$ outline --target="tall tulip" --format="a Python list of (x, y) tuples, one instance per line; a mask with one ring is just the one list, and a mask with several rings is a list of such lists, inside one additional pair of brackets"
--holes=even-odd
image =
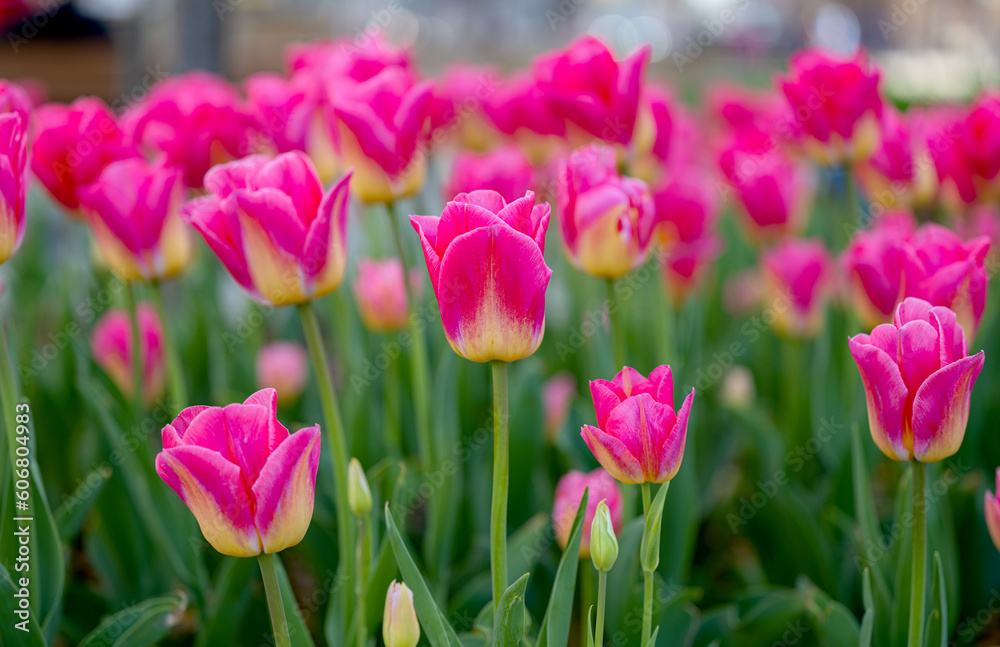
[(25, 118), (16, 112), (0, 113), (0, 263), (6, 262), (20, 246), (25, 230), (25, 207), (27, 178), (26, 173), (27, 139)]

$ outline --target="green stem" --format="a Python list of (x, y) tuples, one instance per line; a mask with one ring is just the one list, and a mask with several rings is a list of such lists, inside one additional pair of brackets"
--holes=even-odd
[(132, 394), (133, 406), (137, 422), (141, 423), (145, 411), (143, 382), (144, 370), (144, 362), (142, 337), (138, 314), (138, 301), (136, 297), (136, 287), (134, 282), (128, 282), (123, 293), (125, 305), (129, 316), (131, 332), (131, 351), (132, 386), (133, 390)]
[(151, 285), (152, 289), (153, 300), (164, 331), (163, 342), (167, 368), (170, 399), (170, 407), (173, 413), (177, 413), (188, 405), (188, 396), (178, 356), (172, 339), (165, 306), (159, 281), (153, 281)]
[(355, 594), (356, 600), (355, 613), (357, 620), (357, 647), (365, 647), (367, 640), (367, 627), (365, 603), (365, 580), (364, 573), (366, 569), (365, 549), (366, 529), (365, 519), (358, 517), (358, 539), (356, 549), (356, 571), (359, 575), (355, 580)]
[(595, 647), (603, 647), (604, 620), (605, 616), (606, 587), (607, 581), (607, 572), (603, 571), (599, 571), (598, 577), (599, 577), (596, 627), (595, 638)]
[(398, 362), (391, 359), (384, 375), (383, 385), (384, 393), (384, 430), (387, 450), (400, 456), (404, 456), (399, 406), (399, 373)]
[(660, 301), (659, 316), (660, 320), (659, 324), (660, 332), (660, 356), (658, 364), (668, 364), (675, 359), (674, 339), (675, 331), (674, 318), (675, 320), (674, 309), (669, 284), (666, 278), (662, 278), (662, 297)]
[[(644, 570), (644, 594), (643, 603), (641, 647), (645, 647), (648, 642), (651, 635), (652, 627), (653, 578), (653, 573), (649, 571)], [(648, 482), (644, 482), (641, 486), (644, 513), (644, 517), (648, 516), (651, 503), (650, 486)]]
[(926, 510), (925, 487), (925, 465), (917, 461), (912, 461), (913, 508), (913, 537), (912, 546), (913, 552), (911, 584), (910, 615), (908, 638), (908, 647), (919, 647), (923, 645), (926, 567)]
[(331, 380), (318, 319), (310, 301), (297, 305), (302, 323), (313, 368), (316, 374), (320, 397), (325, 418), (327, 433), (332, 452), (334, 487), (338, 532), (338, 545), (340, 564), (347, 585), (353, 582), (354, 572), (353, 530), (352, 515), (348, 503), (348, 455), (346, 437), (337, 400)]
[(623, 322), (623, 304), (619, 303), (615, 293), (615, 279), (606, 279), (610, 332), (612, 340), (613, 358), (615, 366), (613, 372), (617, 373), (625, 366), (627, 359), (625, 328)]
[(276, 647), (290, 647), (291, 643), (288, 625), (284, 609), (280, 587), (275, 563), (277, 559), (275, 555), (270, 553), (260, 553), (258, 559), (264, 584)]
[(410, 283), (410, 270), (411, 266), (407, 260), (396, 210), (396, 202), (386, 203), (386, 212), (389, 218), (395, 244), (404, 272), (404, 281), (410, 309), (410, 334), (412, 341), (410, 356), (411, 378), (413, 393), (416, 427), (419, 444), (419, 451), (424, 469), (429, 471), (434, 464), (434, 457), (430, 421), (430, 413), (429, 374), (426, 343), (423, 331), (423, 323), (420, 317), (415, 316), (417, 309), (417, 297)]
[(506, 362), (494, 360), (492, 366), (493, 391), (494, 453), (491, 516), (491, 567), (494, 605), (498, 603), (507, 586), (507, 540), (506, 531), (509, 463), (508, 414), (508, 374)]

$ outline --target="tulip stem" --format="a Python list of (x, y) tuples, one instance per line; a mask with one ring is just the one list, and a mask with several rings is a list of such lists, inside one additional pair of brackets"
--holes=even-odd
[(264, 584), (276, 647), (290, 647), (291, 643), (287, 619), (285, 614), (276, 566), (276, 556), (271, 553), (260, 553), (258, 559)]
[(608, 277), (606, 281), (607, 293), (607, 304), (609, 315), (610, 334), (612, 341), (614, 367), (613, 374), (619, 371), (626, 365), (626, 332), (624, 326), (622, 310), (622, 304), (617, 301), (615, 290), (615, 280)]
[[(643, 603), (641, 647), (646, 647), (651, 635), (652, 627), (653, 576), (652, 572), (644, 569), (644, 594)], [(651, 504), (650, 486), (648, 482), (643, 482), (641, 486), (642, 497), (644, 514), (644, 518), (648, 518)]]
[(356, 568), (358, 575), (355, 581), (356, 610), (355, 615), (357, 619), (357, 647), (364, 647), (367, 642), (367, 623), (365, 603), (365, 578), (364, 574), (367, 565), (365, 557), (366, 527), (366, 522), (364, 518), (358, 517), (358, 538), (356, 548)]
[(425, 323), (421, 317), (415, 316), (417, 309), (417, 299), (410, 281), (410, 265), (407, 260), (397, 215), (395, 202), (388, 202), (386, 206), (386, 212), (389, 218), (395, 244), (404, 272), (404, 283), (410, 310), (409, 325), (412, 344), (410, 356), (411, 378), (413, 393), (416, 426), (421, 462), (425, 470), (429, 471), (434, 463), (430, 421), (428, 365), (426, 343), (423, 330)]
[(131, 333), (131, 347), (130, 360), (132, 372), (132, 383), (133, 387), (132, 398), (136, 421), (141, 423), (145, 410), (143, 394), (144, 359), (142, 337), (138, 314), (138, 307), (135, 283), (130, 281), (126, 284), (126, 288), (123, 292), (123, 296), (130, 323)]
[(332, 384), (317, 316), (310, 301), (297, 305), (313, 366), (316, 375), (329, 441), (331, 445), (338, 535), (338, 547), (340, 566), (347, 585), (353, 583), (354, 571), (353, 530), (352, 515), (348, 502), (348, 452), (344, 428), (335, 392)]
[(595, 637), (595, 647), (602, 647), (603, 643), (603, 639), (605, 612), (607, 573), (606, 571), (598, 571), (598, 586), (597, 613)]
[(177, 413), (187, 406), (188, 400), (185, 383), (178, 356), (173, 341), (164, 303), (160, 283), (154, 279), (151, 285), (154, 304), (163, 329), (163, 342), (167, 371), (172, 413)]
[(923, 645), (926, 567), (926, 510), (925, 487), (925, 465), (917, 461), (911, 461), (913, 494), (912, 561), (910, 615), (908, 647), (919, 647)]
[(506, 362), (494, 360), (492, 364), (494, 441), (494, 454), (491, 517), (491, 565), (494, 606), (498, 603), (507, 586), (507, 540), (506, 531), (508, 492), (509, 458), (508, 417), (508, 371)]

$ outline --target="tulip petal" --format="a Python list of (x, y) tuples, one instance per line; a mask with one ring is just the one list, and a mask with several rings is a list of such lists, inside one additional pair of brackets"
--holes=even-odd
[[(502, 223), (502, 219), (495, 213), (480, 205), (462, 201), (452, 201), (447, 204), (439, 220), (437, 230), (436, 250), (439, 256), (443, 259), (450, 244), (459, 236), (480, 228)], [(494, 193), (497, 200), (503, 202), (499, 195)]]
[(636, 457), (632, 455), (624, 443), (618, 439), (593, 426), (583, 425), (581, 435), (599, 463), (618, 481), (629, 484), (639, 484), (645, 481), (642, 469)]
[(694, 396), (694, 388), (684, 401), (676, 416), (676, 421), (659, 452), (660, 457), (659, 472), (656, 482), (664, 482), (673, 479), (676, 475), (682, 463), (686, 440), (689, 418)]
[(443, 326), (451, 347), (463, 357), (478, 362), (493, 360), (513, 361), (531, 355), (540, 345), (544, 331), (545, 293), (551, 273), (540, 251), (531, 238), (502, 224), (476, 229), (454, 239), (441, 261), (437, 291)]
[(613, 383), (620, 388), (626, 397), (649, 391), (645, 389), (647, 380), (643, 375), (633, 368), (626, 366), (613, 378)]
[[(242, 240), (238, 222), (234, 223), (223, 211), (228, 205), (222, 202), (213, 194), (195, 198), (182, 205), (180, 212), (185, 221), (202, 235), (207, 245), (220, 260), (237, 283), (245, 289), (251, 292), (255, 291), (243, 251)], [(223, 168), (219, 166), (212, 169)]]
[(252, 511), (253, 507), (248, 490), (241, 479), (239, 467), (223, 458), (220, 454), (204, 447), (186, 445), (165, 450), (156, 456), (156, 472), (182, 499), (194, 515), (207, 541), (220, 553), (238, 557), (251, 557), (260, 553), (261, 541), (254, 524)]
[(267, 187), (273, 188), (290, 197), (294, 212), (299, 214), (303, 225), (308, 226), (317, 213), (323, 196), (322, 186), (312, 163), (306, 155), (300, 151), (294, 150), (270, 161), (258, 170), (254, 177), (255, 188), (260, 189)]
[(243, 405), (256, 405), (264, 407), (269, 412), (268, 419), (268, 453), (273, 452), (289, 435), (288, 430), (277, 420), (277, 404), (278, 398), (276, 389), (272, 388), (266, 388), (258, 391), (250, 396), (244, 401)]
[(412, 215), (409, 220), (419, 236), (432, 286), (437, 294), (440, 265), (440, 257), (436, 250), (437, 235), (440, 218), (433, 216), (418, 216)]
[(165, 426), (162, 432), (163, 436), (163, 445), (164, 449), (184, 444), (184, 436), (189, 426), (199, 414), (210, 407), (202, 405), (188, 407), (181, 411), (172, 423)]
[(613, 409), (619, 405), (627, 396), (622, 392), (618, 386), (611, 382), (604, 380), (594, 380), (590, 382), (590, 389), (595, 408), (599, 428), (606, 428), (607, 420)]
[(928, 322), (922, 320), (906, 322), (899, 330), (899, 351), (897, 362), (901, 368), (904, 381), (910, 394), (914, 394), (927, 377), (940, 367), (940, 353), (937, 332)]
[(228, 163), (214, 166), (207, 171), (204, 177), (204, 187), (208, 192), (224, 199), (239, 189), (254, 189), (253, 179), (258, 171), (272, 160), (265, 155), (250, 155)]
[(973, 385), (983, 366), (985, 359), (985, 352), (981, 351), (975, 355), (958, 360), (940, 369), (925, 380), (914, 397), (912, 422), (914, 453), (915, 458), (922, 462), (936, 462), (952, 456), (959, 449), (967, 426)]
[[(307, 229), (295, 209), (295, 205), (291, 196), (275, 188), (266, 187), (255, 191), (239, 190), (234, 193), (241, 220), (249, 218), (255, 221), (277, 248), (294, 256), (301, 256)], [(250, 255), (251, 265), (254, 257)]]
[(672, 371), (670, 365), (662, 365), (653, 370), (650, 374), (648, 382), (654, 387), (650, 392), (656, 401), (665, 404), (673, 405), (673, 388)]
[(898, 365), (886, 352), (873, 345), (865, 344), (860, 335), (849, 340), (849, 346), (859, 370), (865, 390), (870, 429), (874, 442), (885, 455), (895, 460), (904, 461), (910, 460), (911, 455), (904, 436), (903, 410), (908, 396), (907, 389)]
[(305, 534), (312, 517), (315, 491), (315, 484), (321, 448), (319, 425), (300, 430), (286, 438), (270, 456), (252, 487), (253, 496), (256, 502), (255, 523), (259, 531), (264, 552), (274, 553), (299, 543)]
[(333, 290), (341, 283), (346, 269), (347, 251), (347, 224), (349, 200), (349, 184), (353, 173), (348, 172), (324, 195), (320, 204), (318, 214), (309, 227), (305, 240), (302, 257), (298, 261), (305, 278), (315, 280), (314, 294), (324, 294)]
[(654, 481), (658, 478), (661, 459), (660, 450), (677, 421), (672, 406), (657, 403), (647, 392), (625, 399), (609, 416), (606, 429), (607, 433), (620, 440), (634, 457), (638, 459), (646, 481)]

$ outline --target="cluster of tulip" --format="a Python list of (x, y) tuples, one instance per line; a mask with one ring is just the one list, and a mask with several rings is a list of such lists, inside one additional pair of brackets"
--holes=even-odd
[[(849, 303), (866, 331), (848, 341), (865, 389), (872, 438), (889, 459), (912, 462), (914, 509), (909, 645), (924, 645), (926, 564), (923, 464), (947, 459), (961, 446), (984, 353), (968, 354), (985, 310), (991, 235), (1000, 235), (1000, 214), (991, 209), (1000, 183), (1000, 96), (984, 95), (972, 107), (896, 112), (879, 94), (879, 75), (861, 54), (847, 60), (813, 50), (796, 54), (774, 94), (715, 87), (708, 98), (710, 120), (699, 120), (647, 77), (648, 48), (618, 59), (601, 40), (588, 36), (536, 59), (530, 69), (503, 79), (495, 70), (464, 65), (449, 68), (436, 80), (421, 80), (409, 51), (380, 43), (324, 42), (288, 48), (286, 75), (254, 74), (238, 90), (218, 77), (196, 72), (165, 80), (119, 116), (95, 98), (38, 106), (14, 83), (0, 86), (0, 262), (11, 257), (23, 238), (28, 169), (68, 216), (86, 220), (103, 263), (127, 284), (125, 309), (107, 312), (92, 331), (92, 355), (141, 416), (167, 390), (174, 421), (164, 427), (154, 470), (190, 508), (206, 540), (221, 554), (259, 559), (277, 645), (292, 644), (276, 553), (301, 542), (311, 522), (323, 443), (319, 424), (289, 432), (277, 419), (278, 406), (294, 402), (306, 387), (310, 359), (317, 381), (331, 461), (340, 572), (352, 589), (341, 601), (338, 640), (368, 645), (365, 602), (371, 578), (371, 493), (364, 469), (352, 458), (313, 302), (340, 287), (348, 268), (348, 214), (352, 199), (387, 213), (397, 257), (359, 260), (353, 289), (362, 323), (374, 333), (408, 330), (410, 379), (420, 470), (436, 467), (425, 322), (413, 314), (422, 297), (423, 272), (412, 267), (405, 240), (419, 241), (447, 343), (462, 359), (491, 364), (493, 384), (493, 457), (490, 553), (493, 615), (486, 628), (497, 644), (518, 645), (524, 635), (524, 577), (510, 583), (507, 540), (509, 457), (508, 364), (533, 355), (543, 342), (550, 270), (544, 252), (552, 201), (567, 259), (579, 272), (605, 280), (616, 377), (589, 382), (597, 425), (584, 424), (579, 434), (601, 467), (590, 473), (568, 472), (555, 488), (554, 535), (569, 557), (561, 562), (537, 644), (566, 644), (572, 608), (561, 596), (575, 587), (577, 557), (591, 557), (599, 578), (596, 627), (586, 615), (588, 643), (604, 645), (605, 580), (619, 556), (616, 536), (633, 513), (633, 494), (619, 485), (639, 485), (644, 521), (639, 560), (644, 576), (641, 646), (655, 645), (654, 591), (667, 486), (682, 467), (694, 389), (675, 407), (674, 377), (666, 364), (645, 376), (628, 366), (628, 341), (615, 296), (629, 275), (651, 262), (663, 273), (664, 301), (679, 306), (702, 286), (722, 247), (718, 218), (725, 198), (736, 207), (760, 265), (729, 307), (735, 312), (779, 299), (789, 304), (771, 324), (780, 336), (812, 339), (824, 325), (827, 299)], [(159, 284), (190, 266), (195, 231), (236, 282), (260, 304), (297, 306), (309, 351), (289, 341), (271, 344), (257, 355), (258, 393), (227, 406), (191, 406)], [(387, 647), (414, 647), (423, 631), (434, 647), (461, 644), (416, 567), (386, 504), (386, 534), (404, 581), (387, 590), (382, 630)], [(433, 174), (432, 154), (456, 149), (441, 216), (411, 215), (409, 236), (397, 211)], [(825, 218), (809, 218), (818, 177), (863, 189), (867, 210), (856, 197)], [(574, 378), (558, 374), (544, 388), (547, 433), (559, 435), (576, 390)], [(1000, 498), (987, 497), (985, 520), (1000, 547)], [(156, 308), (137, 301), (138, 289), (150, 291)], [(833, 247), (844, 247), (839, 264), (832, 261)]]

